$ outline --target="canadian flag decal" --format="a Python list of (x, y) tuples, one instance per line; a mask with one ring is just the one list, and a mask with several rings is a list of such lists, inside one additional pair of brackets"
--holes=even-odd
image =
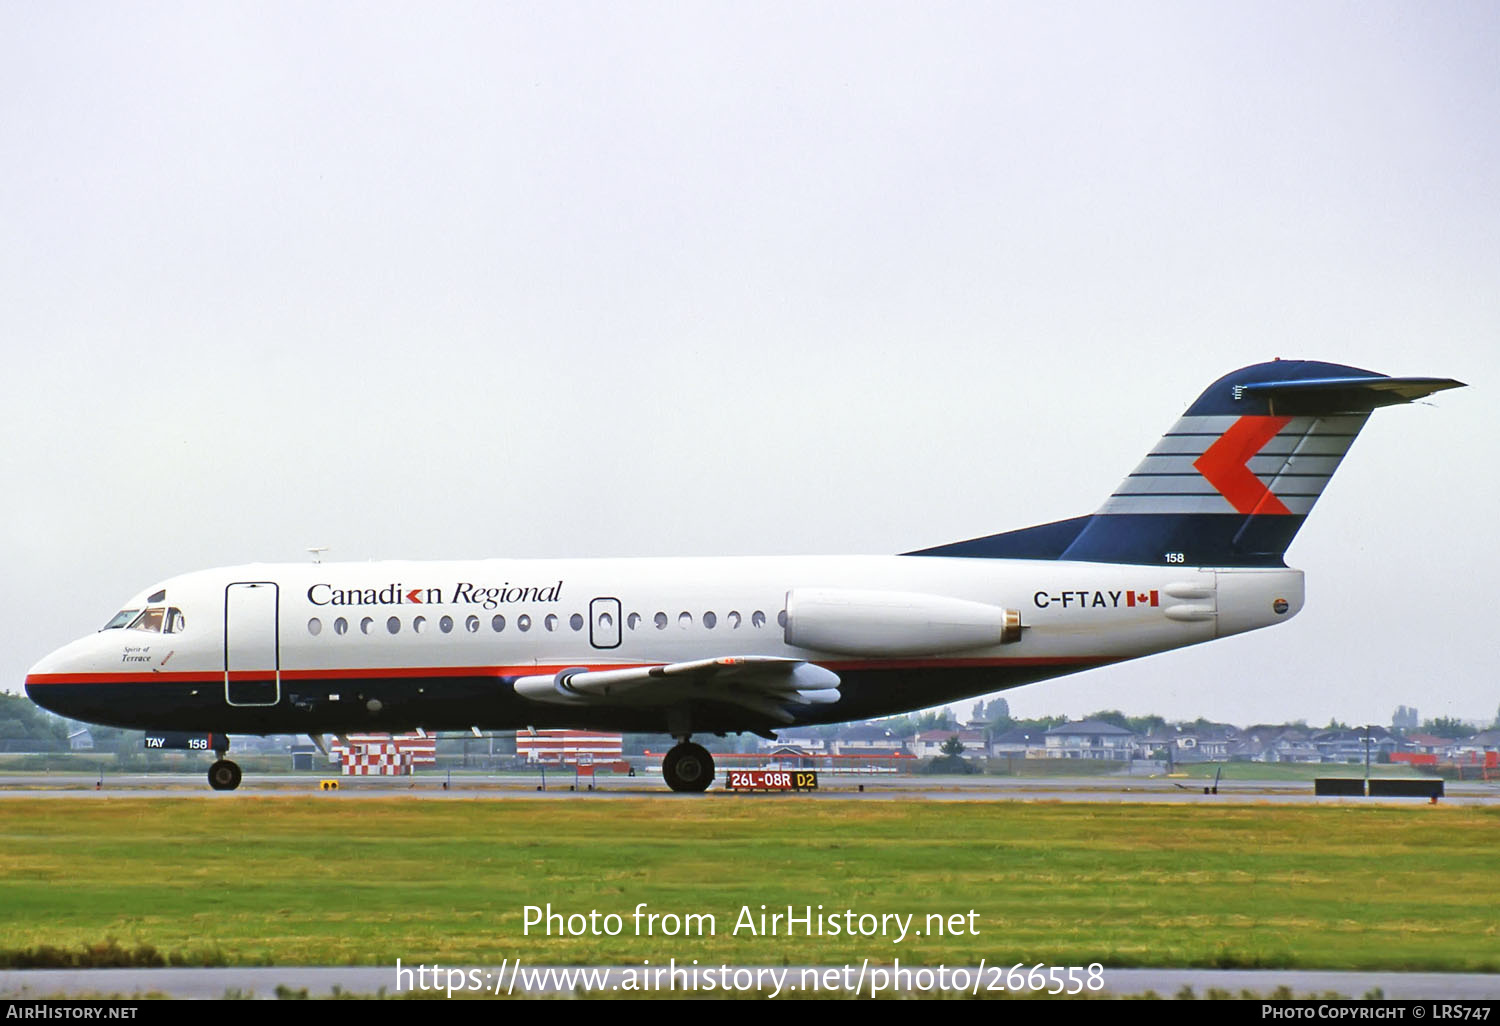
[(1127, 607), (1134, 607), (1138, 605), (1155, 607), (1159, 605), (1159, 593), (1156, 589), (1148, 592), (1138, 592), (1131, 590), (1126, 593)]

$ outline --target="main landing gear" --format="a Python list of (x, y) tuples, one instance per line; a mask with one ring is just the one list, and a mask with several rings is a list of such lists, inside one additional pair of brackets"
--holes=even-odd
[(210, 766), (207, 774), (209, 784), (214, 790), (227, 791), (236, 789), (241, 782), (242, 774), (238, 765), (234, 762), (223, 758), (224, 752), (216, 753), (220, 758)]
[(663, 780), (676, 792), (701, 792), (707, 789), (714, 779), (715, 769), (711, 754), (702, 746), (689, 742), (685, 737), (681, 737), (678, 744), (668, 751), (662, 763)]

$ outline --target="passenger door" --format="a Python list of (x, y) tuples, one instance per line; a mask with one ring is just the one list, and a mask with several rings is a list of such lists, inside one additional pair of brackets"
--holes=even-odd
[(225, 598), (224, 653), (226, 702), (232, 706), (269, 706), (279, 703), (279, 639), (278, 630), (279, 588), (274, 582), (237, 582), (227, 586)]

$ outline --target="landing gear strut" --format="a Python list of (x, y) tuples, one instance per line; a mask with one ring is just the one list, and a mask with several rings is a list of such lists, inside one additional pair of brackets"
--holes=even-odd
[(682, 740), (665, 755), (662, 766), (664, 780), (674, 791), (689, 792), (703, 792), (712, 782), (715, 775), (714, 763), (711, 754), (702, 746)]
[(223, 758), (219, 752), (220, 758), (210, 766), (207, 775), (210, 786), (215, 790), (224, 791), (236, 789), (240, 784), (242, 776), (241, 771), (236, 763)]

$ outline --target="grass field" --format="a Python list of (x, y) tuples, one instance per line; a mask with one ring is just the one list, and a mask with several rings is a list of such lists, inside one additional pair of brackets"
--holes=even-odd
[[(828, 964), (900, 958), (904, 964), (1025, 963), (1500, 971), (1500, 811), (1442, 806), (1185, 806), (827, 801), (723, 796), (589, 801), (360, 799), (330, 796), (209, 800), (12, 801), (0, 804), (0, 958), (12, 965), (43, 944), (75, 950), (106, 941), (236, 964), (494, 963), (519, 956), (533, 963), (622, 963), (674, 958), (737, 964)], [(878, 937), (760, 937), (731, 933), (742, 906), (762, 906), (914, 915), (917, 930), (928, 913), (977, 913), (978, 936), (910, 937), (900, 944)], [(620, 937), (523, 936), (523, 906), (549, 904), (562, 913), (619, 912), (625, 929)], [(641, 902), (657, 913), (715, 915), (713, 936), (637, 937), (629, 914)]]

